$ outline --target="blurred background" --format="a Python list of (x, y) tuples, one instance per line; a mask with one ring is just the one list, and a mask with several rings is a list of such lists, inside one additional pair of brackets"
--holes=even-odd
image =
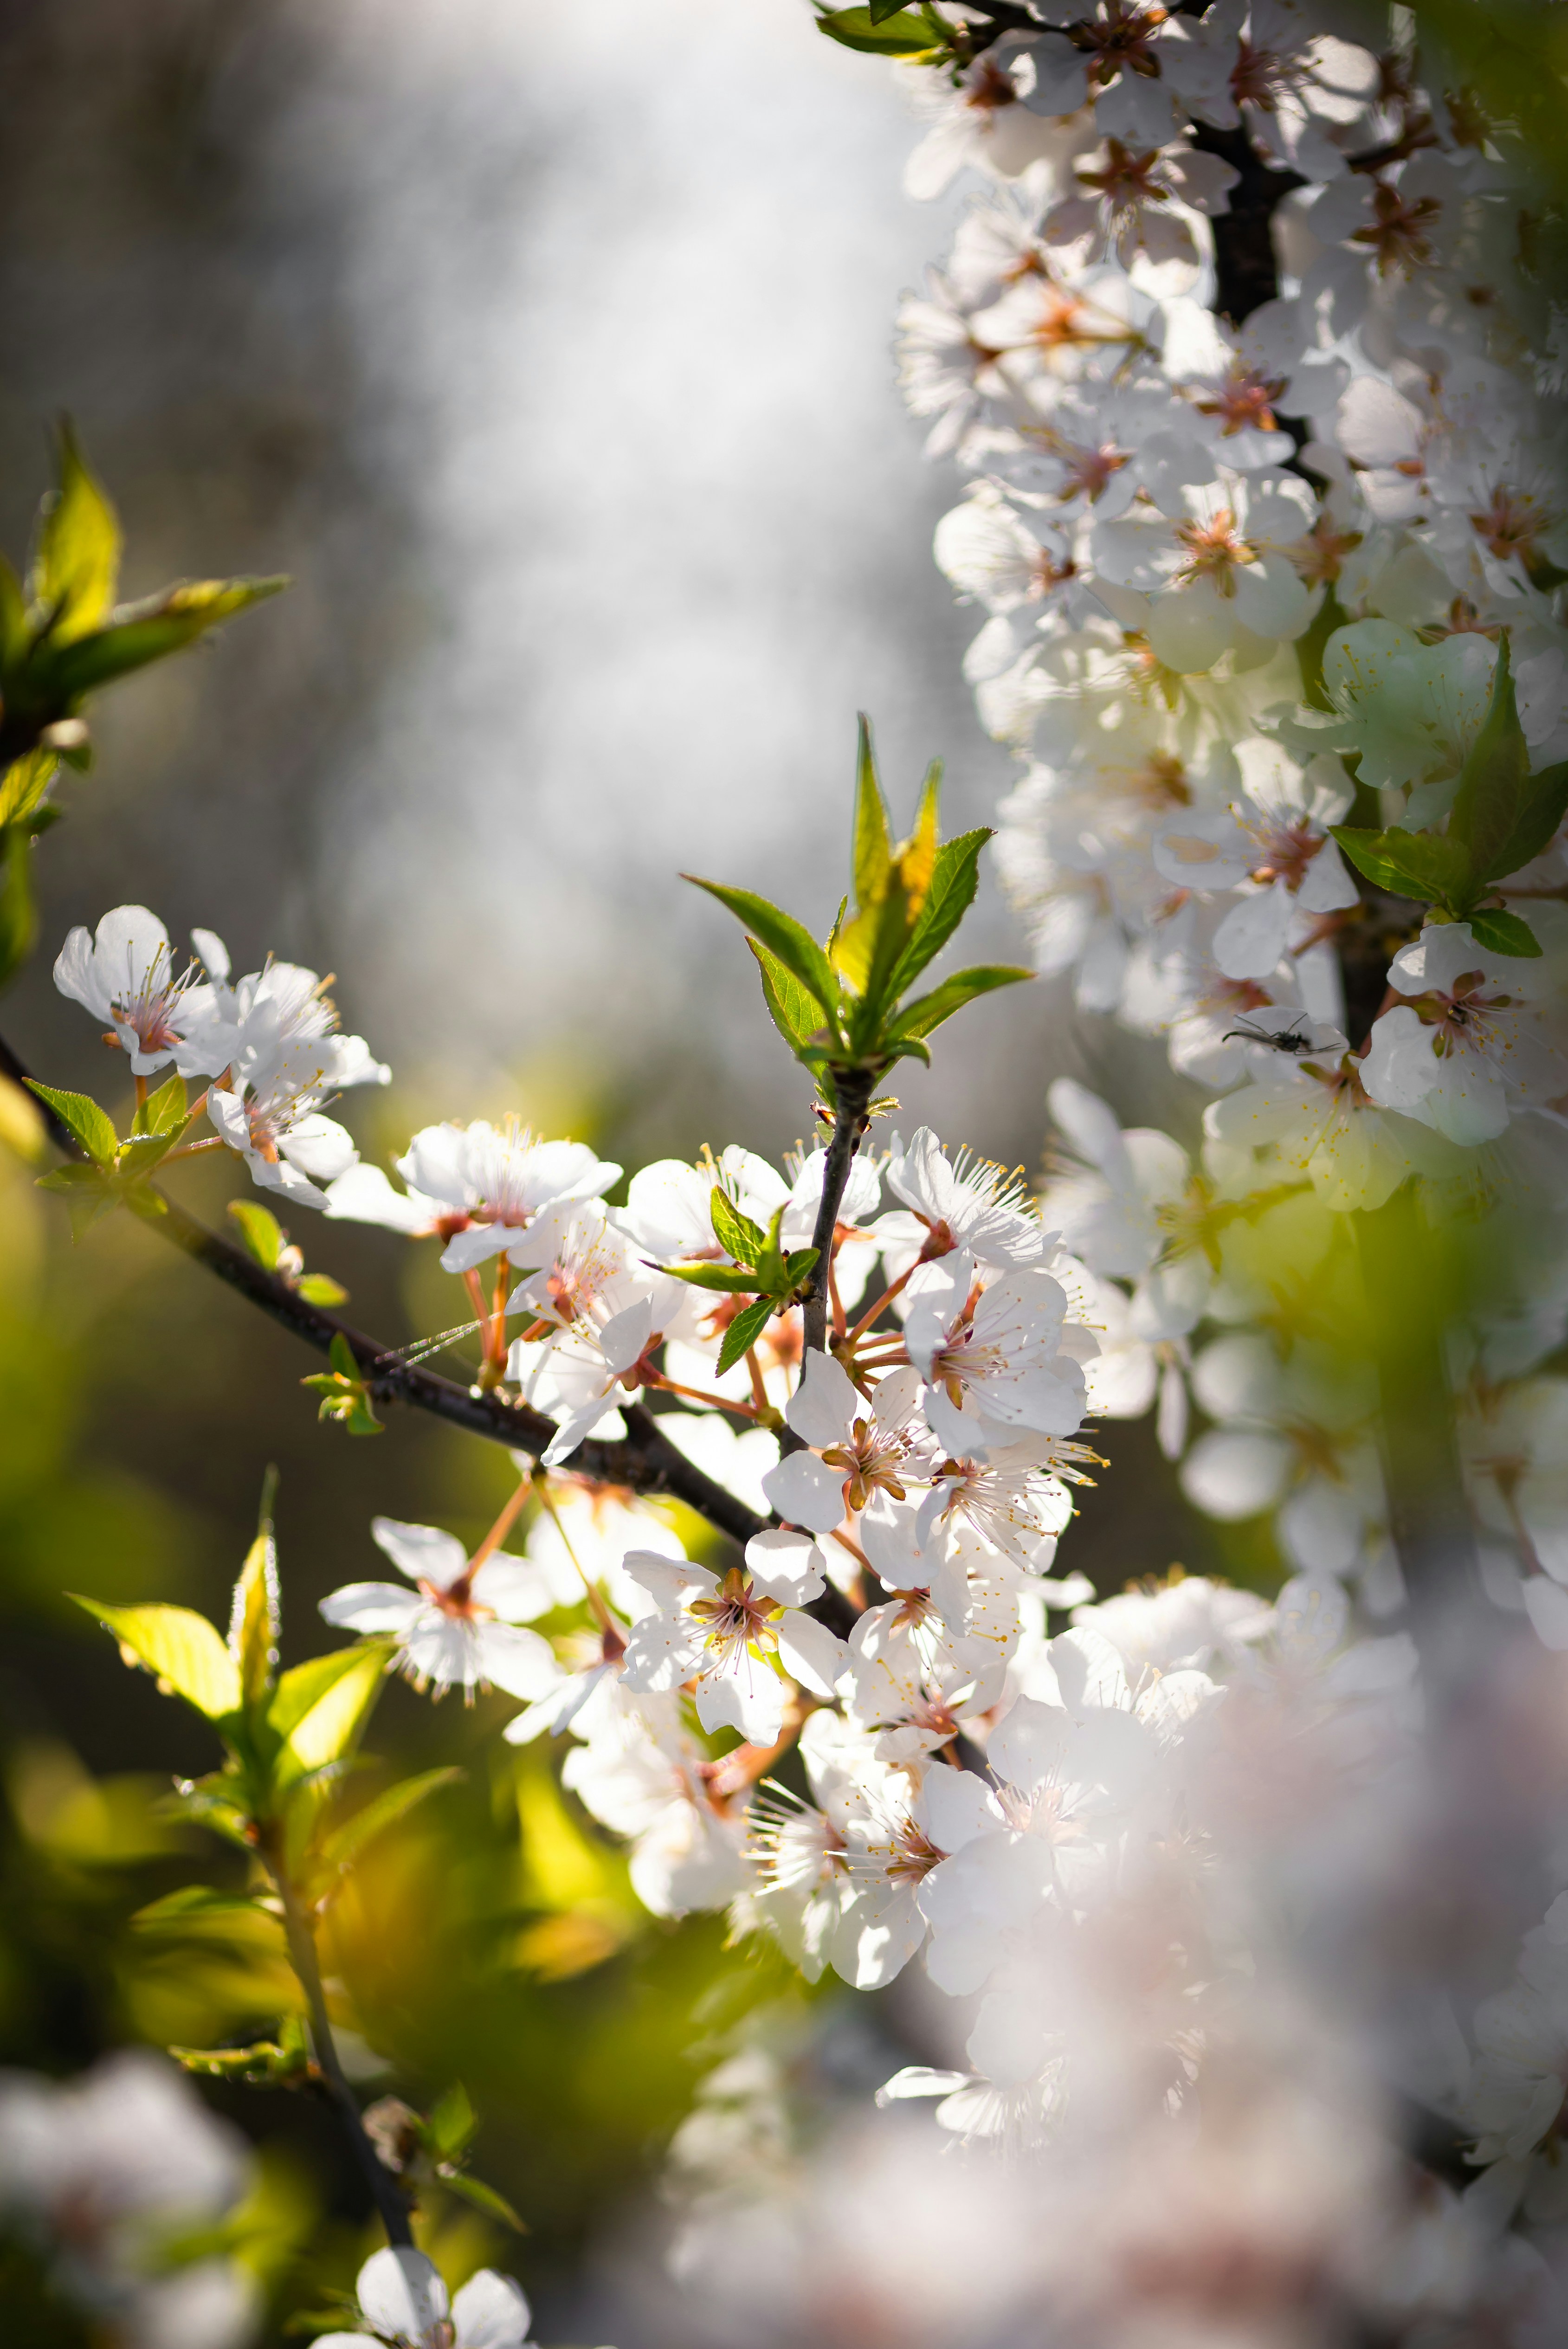
[[(51, 419), (68, 410), (126, 524), (129, 594), (179, 575), (287, 571), (291, 594), (102, 705), (96, 771), (65, 786), (68, 819), (41, 856), (42, 945), (4, 1008), (4, 1032), (35, 1071), (102, 1092), (109, 1071), (89, 1019), (54, 993), (48, 968), (67, 927), (127, 900), (226, 936), (241, 969), (274, 952), (333, 972), (345, 1021), (395, 1066), (395, 1086), (346, 1109), (363, 1150), (382, 1161), (425, 1119), (517, 1112), (628, 1164), (737, 1141), (776, 1154), (807, 1126), (808, 1095), (774, 1040), (734, 926), (676, 875), (690, 868), (768, 890), (825, 928), (845, 864), (856, 709), (872, 713), (895, 812), (908, 812), (925, 761), (946, 759), (948, 828), (986, 820), (1010, 771), (976, 726), (958, 664), (974, 626), (930, 563), (931, 528), (952, 495), (896, 394), (891, 346), (894, 301), (948, 241), (950, 218), (898, 193), (911, 129), (888, 73), (818, 38), (802, 0), (5, 0), (0, 6), (0, 297), (9, 331), (0, 403), (0, 539), (18, 560), (48, 473)], [(511, 1481), (504, 1457), (407, 1414), (364, 1444), (316, 1425), (304, 1352), (124, 1219), (69, 1248), (62, 1216), (11, 1149), (0, 1159), (0, 2063), (67, 2073), (127, 2040), (206, 2044), (259, 2021), (254, 1973), (230, 1947), (150, 1942), (128, 1920), (207, 1857), (151, 1811), (170, 1774), (211, 1766), (208, 1742), (61, 1595), (175, 1599), (222, 1614), (269, 1460), (278, 1464), (288, 1661), (331, 1644), (314, 1611), (323, 1591), (373, 1572), (374, 1512), (480, 1533)], [(477, 2163), (528, 2220), (523, 2242), (455, 2202), (431, 2214), (454, 2275), (490, 2258), (524, 2276), (546, 2341), (585, 2337), (582, 2247), (648, 2186), (694, 2091), (750, 2007), (789, 2016), (783, 1970), (722, 1954), (722, 1920), (648, 1920), (603, 1838), (494, 1735), (509, 1704), (437, 1711), (393, 1686), (370, 1742), (406, 1768), (458, 1759), (469, 1773), (370, 1868), (334, 1959), (415, 2101), (462, 2076), (485, 2116)], [(1146, 1050), (1037, 984), (970, 1010), (930, 1073), (900, 1068), (903, 1118), (1037, 1171), (1047, 1081), (1066, 1071), (1191, 1139), (1199, 1102)], [(345, 2283), (375, 2238), (328, 2122), (303, 2099), (211, 2092), (268, 2150), (261, 2243), (274, 2329)], [(1252, 1570), (1253, 1538), (1193, 1517), (1142, 1424), (1103, 1432), (1112, 1464), (1063, 1549), (1105, 1588), (1181, 1562)], [(350, 1288), (354, 1319), (393, 1341), (465, 1311), (426, 1249), (299, 1214), (292, 1236)], [(987, 883), (970, 957), (1019, 958), (1021, 939)], [(876, 2080), (876, 2016), (857, 2012), (824, 2041)], [(181, 1189), (211, 1222), (243, 1185), (201, 1161)], [(8, 2340), (75, 2342), (74, 2319), (29, 2298)]]

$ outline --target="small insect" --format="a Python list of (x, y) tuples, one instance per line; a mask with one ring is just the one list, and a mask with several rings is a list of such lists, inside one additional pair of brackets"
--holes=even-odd
[(1253, 1022), (1245, 1021), (1227, 1032), (1221, 1040), (1230, 1040), (1233, 1037), (1263, 1044), (1294, 1056), (1315, 1049), (1311, 1036), (1301, 1031), (1300, 1021), (1293, 1021), (1286, 1030), (1277, 1034), (1260, 1029)]

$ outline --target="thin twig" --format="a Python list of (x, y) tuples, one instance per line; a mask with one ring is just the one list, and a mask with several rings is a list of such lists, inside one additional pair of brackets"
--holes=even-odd
[(358, 2103), (341, 2067), (332, 2033), (310, 1920), (303, 1908), (281, 1857), (265, 1842), (261, 1851), (281, 1905), (291, 1964), (305, 1995), (313, 2051), (318, 2070), (341, 2118), (356, 2161), (375, 2201), (390, 2245), (411, 2248), (413, 2240), (407, 2202), (392, 2173), (383, 2165), (364, 2127)]
[[(328, 1354), (335, 1339), (346, 1341), (375, 1402), (404, 1403), (481, 1437), (539, 1458), (555, 1435), (555, 1423), (531, 1407), (497, 1392), (478, 1392), (402, 1359), (400, 1354), (307, 1300), (240, 1247), (210, 1231), (176, 1202), (149, 1184), (143, 1217), (146, 1227), (178, 1247), (318, 1353)], [(622, 1407), (628, 1434), (620, 1442), (588, 1438), (573, 1456), (572, 1467), (593, 1480), (647, 1495), (666, 1495), (686, 1504), (718, 1530), (743, 1546), (769, 1523), (696, 1467), (663, 1433), (645, 1406), (629, 1402)], [(46, 1102), (36, 1101), (51, 1139), (65, 1156), (82, 1164), (86, 1156), (69, 1130)], [(0, 1071), (24, 1085), (30, 1072), (0, 1038)]]

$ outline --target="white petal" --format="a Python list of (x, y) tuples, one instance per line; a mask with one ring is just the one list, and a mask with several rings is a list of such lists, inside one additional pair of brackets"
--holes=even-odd
[(814, 1452), (796, 1452), (786, 1456), (762, 1476), (762, 1488), (770, 1506), (790, 1525), (808, 1527), (814, 1533), (830, 1534), (842, 1522), (845, 1512), (843, 1496), (844, 1471), (829, 1467)]
[(800, 1385), (786, 1407), (785, 1416), (790, 1428), (812, 1447), (821, 1449), (846, 1442), (855, 1418), (868, 1408), (841, 1363), (829, 1354), (813, 1351), (806, 1355)]
[(372, 2254), (359, 2272), (356, 2291), (362, 2313), (376, 2333), (420, 2344), (447, 2316), (449, 2303), (445, 2285), (433, 2262), (421, 2252), (407, 2247), (387, 2247)]
[(480, 2271), (455, 2295), (451, 2307), (457, 2349), (521, 2349), (527, 2340), (531, 2314), (527, 2298), (515, 2280), (487, 2269)]
[(372, 1538), (412, 1582), (428, 1582), (437, 1589), (446, 1589), (464, 1574), (469, 1562), (465, 1547), (453, 1536), (433, 1526), (411, 1524), (378, 1516), (371, 1521)]
[(791, 1609), (776, 1628), (780, 1658), (792, 1677), (818, 1696), (831, 1697), (844, 1673), (851, 1668), (851, 1657), (845, 1642), (815, 1619)]
[(344, 1587), (319, 1602), (323, 1619), (336, 1627), (351, 1629), (365, 1633), (402, 1632), (420, 1611), (423, 1602), (415, 1591), (384, 1583), (366, 1582)]
[(825, 1562), (820, 1547), (804, 1534), (782, 1528), (769, 1528), (749, 1539), (746, 1548), (746, 1562), (756, 1588), (766, 1595), (798, 1608), (820, 1595), (826, 1587)]

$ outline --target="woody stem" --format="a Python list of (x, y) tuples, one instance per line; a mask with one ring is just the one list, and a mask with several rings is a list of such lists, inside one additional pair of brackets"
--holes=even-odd
[(364, 2127), (358, 2105), (339, 2062), (329, 2021), (312, 1926), (270, 1834), (261, 1843), (261, 1854), (279, 1899), (291, 1965), (304, 1994), (313, 2054), (325, 2088), (338, 2112), (356, 2163), (373, 2198), (391, 2247), (411, 2247), (413, 2241), (407, 2203), (394, 2176), (382, 2163)]

